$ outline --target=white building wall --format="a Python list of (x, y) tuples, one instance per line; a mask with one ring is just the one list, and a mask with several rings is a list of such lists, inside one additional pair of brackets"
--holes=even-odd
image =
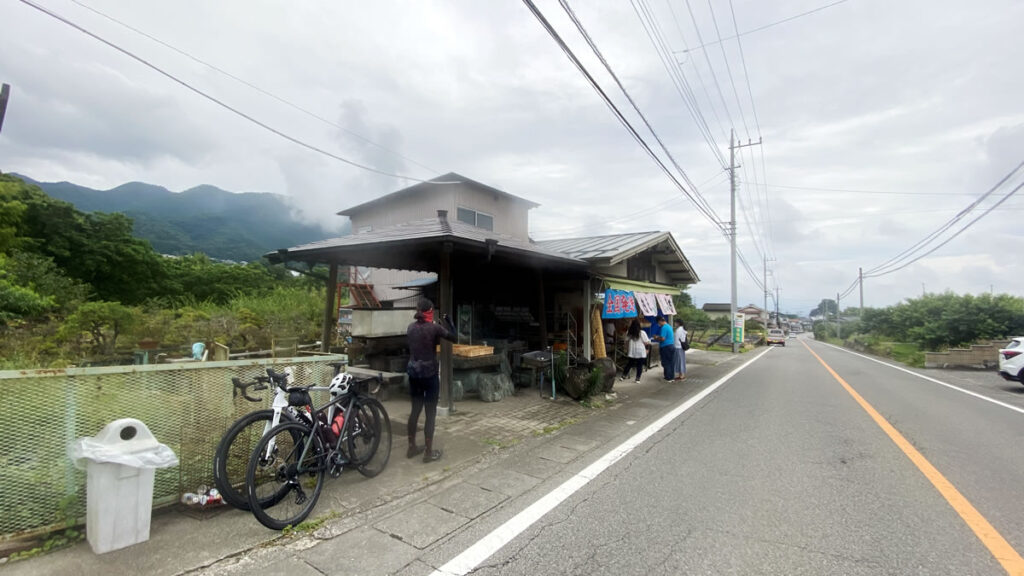
[[(457, 208), (462, 207), (489, 215), (493, 218), (494, 232), (528, 240), (528, 216), (529, 204), (504, 195), (489, 192), (462, 183), (436, 186), (436, 190), (427, 193), (411, 194), (363, 210), (351, 217), (353, 234), (358, 234), (421, 219), (436, 218), (438, 210), (447, 210), (449, 221), (457, 221)], [(393, 287), (424, 276), (426, 272), (379, 269), (371, 269), (366, 282), (374, 285), (374, 291), (380, 301), (388, 301), (409, 297), (416, 292)]]

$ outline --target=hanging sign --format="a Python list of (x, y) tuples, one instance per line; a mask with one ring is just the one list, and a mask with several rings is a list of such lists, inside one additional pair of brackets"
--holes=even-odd
[(664, 315), (673, 315), (677, 313), (671, 296), (664, 294), (655, 294), (658, 304), (661, 310)]
[(638, 292), (633, 293), (642, 316), (651, 317), (657, 315), (657, 302), (654, 294)]
[(633, 317), (637, 316), (636, 304), (632, 292), (610, 289), (605, 292), (602, 318), (612, 318), (610, 319)]

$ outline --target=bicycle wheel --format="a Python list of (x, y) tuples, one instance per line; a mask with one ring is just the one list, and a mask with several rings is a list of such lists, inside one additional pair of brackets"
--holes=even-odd
[(375, 477), (383, 471), (389, 461), (392, 442), (392, 433), (389, 417), (383, 405), (375, 399), (367, 397), (358, 399), (353, 408), (354, 415), (349, 429), (346, 444), (350, 459), (360, 473), (366, 477)]
[(247, 468), (246, 485), (249, 506), (258, 521), (268, 528), (279, 530), (301, 523), (312, 511), (321, 493), (326, 473), (325, 450), (319, 439), (311, 434), (312, 429), (304, 423), (293, 421), (276, 426), (260, 439), (253, 452)]
[[(266, 409), (247, 414), (235, 422), (222, 437), (215, 452), (213, 467), (214, 484), (226, 503), (238, 509), (246, 510), (250, 509), (244, 487), (247, 468), (250, 457), (257, 442), (271, 427), (274, 410)], [(285, 411), (281, 413), (281, 422), (293, 421), (293, 417)]]

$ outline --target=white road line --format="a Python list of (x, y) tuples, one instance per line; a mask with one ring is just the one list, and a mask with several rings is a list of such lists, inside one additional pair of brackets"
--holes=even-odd
[(513, 517), (432, 573), (431, 576), (462, 576), (473, 570), (513, 539), (605, 470), (621, 459), (676, 418), (694, 406), (742, 370), (766, 354), (772, 348), (767, 348), (702, 391), (646, 427)]
[(895, 369), (917, 377), (949, 388), (1008, 409), (1024, 414), (1024, 409), (989, 397), (939, 380), (913, 371), (903, 367), (879, 360), (866, 355), (851, 351), (841, 347), (825, 342), (818, 342), (833, 348)]

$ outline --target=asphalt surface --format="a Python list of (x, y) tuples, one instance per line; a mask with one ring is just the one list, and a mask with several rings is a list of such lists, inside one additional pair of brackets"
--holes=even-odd
[[(786, 348), (775, 348), (591, 482), (481, 564), (474, 574), (1000, 574), (1008, 572), (931, 482), (827, 370), (801, 343), (790, 341)], [(1024, 428), (1024, 414), (838, 349), (809, 341), (808, 345), (891, 424), (898, 429), (1016, 550), (1024, 550), (1024, 517), (1014, 480), (1024, 477), (1024, 461), (1017, 454)], [(1016, 392), (982, 372), (959, 376), (957, 384), (998, 397)], [(454, 549), (480, 538), (488, 527), (463, 533)], [(931, 378), (951, 376), (948, 372), (927, 371)]]

